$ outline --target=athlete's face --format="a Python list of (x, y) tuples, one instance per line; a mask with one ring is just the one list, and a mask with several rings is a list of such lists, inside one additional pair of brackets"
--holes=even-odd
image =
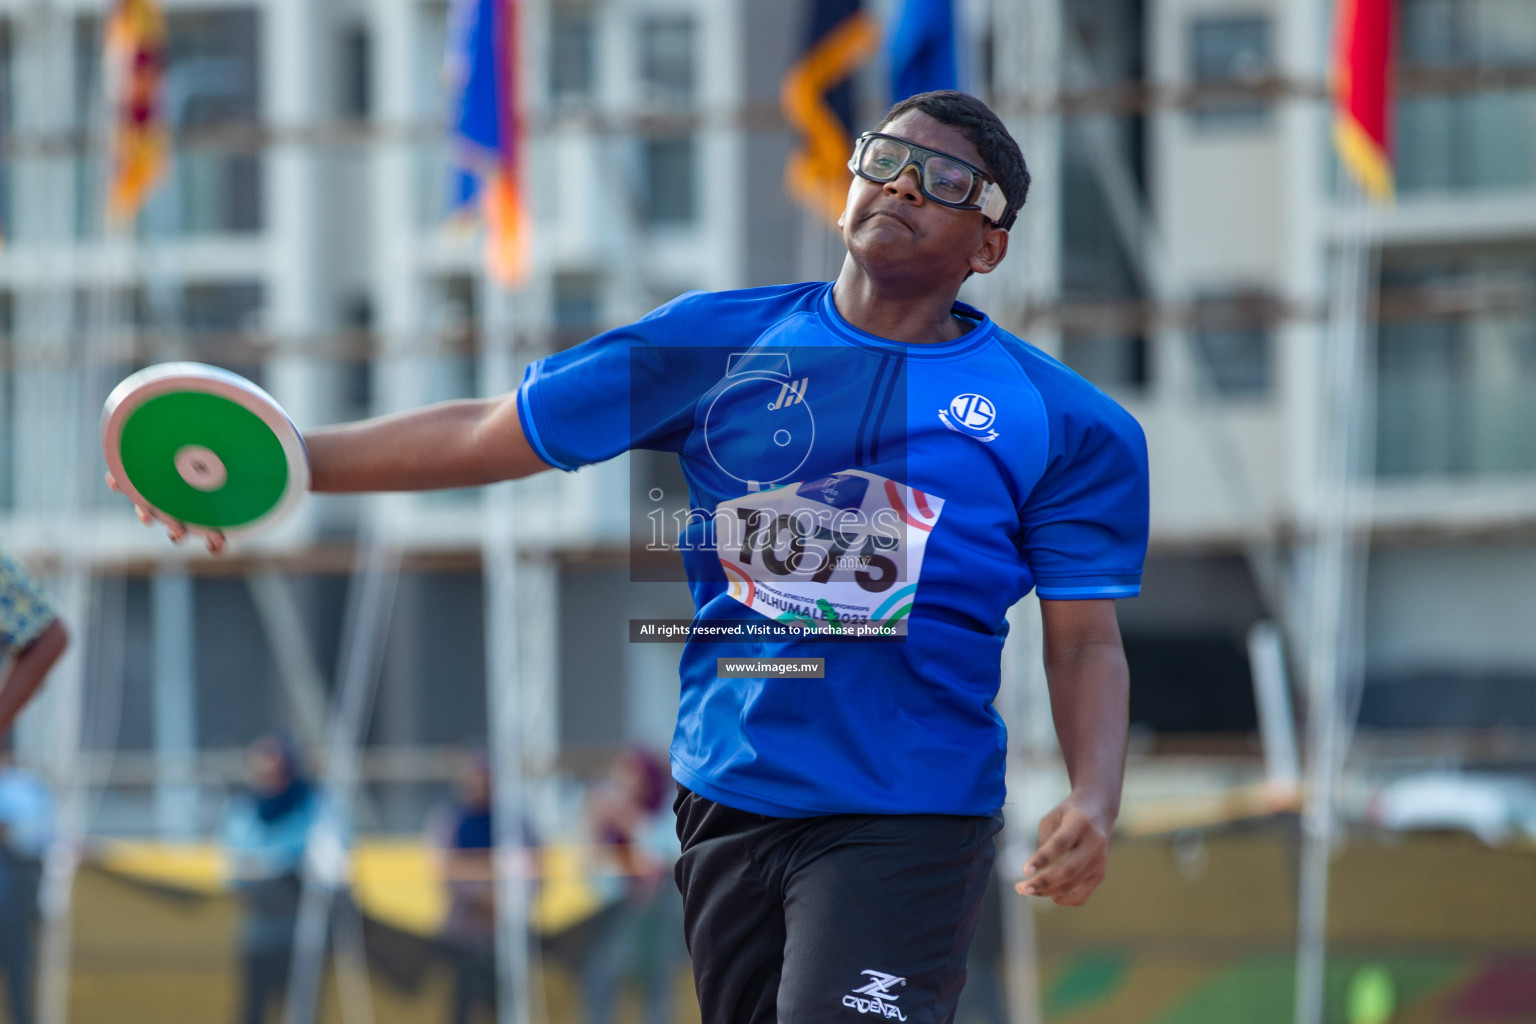
[[(895, 180), (882, 184), (854, 175), (845, 210), (838, 223), (849, 251), (857, 262), (871, 272), (921, 269), (936, 277), (964, 277), (968, 272), (987, 273), (996, 267), (1007, 251), (1007, 232), (989, 223), (979, 211), (954, 209), (928, 199), (921, 191), (917, 166), (908, 166)], [(987, 166), (973, 145), (958, 129), (941, 123), (919, 111), (908, 111), (881, 129), (883, 133), (960, 158), (981, 168)]]

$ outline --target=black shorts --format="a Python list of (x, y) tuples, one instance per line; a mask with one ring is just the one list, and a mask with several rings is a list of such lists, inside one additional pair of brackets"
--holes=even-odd
[(928, 1024), (951, 1022), (965, 978), (965, 963), (994, 857), (994, 839), (1002, 827), (1002, 813), (987, 817), (932, 815), (840, 815), (806, 818), (768, 817), (725, 807), (680, 787), (675, 807), (683, 852), (676, 868), (703, 1024), (850, 1024), (877, 1019)]

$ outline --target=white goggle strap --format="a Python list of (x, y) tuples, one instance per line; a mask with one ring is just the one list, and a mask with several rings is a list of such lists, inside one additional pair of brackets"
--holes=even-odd
[[(984, 216), (996, 223), (1001, 224), (1007, 212), (1008, 201), (1000, 186), (994, 182), (986, 182), (983, 187), (978, 198), (977, 206)], [(850, 158), (846, 166), (851, 172), (858, 173), (859, 158), (868, 140), (867, 136), (861, 136), (857, 143), (854, 154)]]
[(978, 204), (980, 211), (987, 218), (998, 224), (1002, 223), (1007, 212), (1008, 204), (1007, 199), (999, 185), (993, 182), (988, 182), (984, 186), (978, 198)]

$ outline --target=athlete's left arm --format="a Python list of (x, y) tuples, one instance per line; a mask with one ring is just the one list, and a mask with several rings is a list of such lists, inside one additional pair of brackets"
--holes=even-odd
[(1052, 898), (1057, 904), (1078, 906), (1086, 902), (1105, 876), (1110, 834), (1119, 809), (1124, 772), (1128, 724), (1129, 674), (1117, 622), (1114, 600), (1041, 600), (1044, 658), (1056, 731), (1070, 779), (1071, 794), (1040, 821), (1038, 847), (1024, 867), (1024, 878), (1016, 887), (1020, 893)]
[(0, 678), (0, 736), (7, 732), (16, 718), (41, 687), (49, 672), (68, 646), (69, 634), (61, 619), (55, 618), (39, 634), (17, 653), (8, 674)]

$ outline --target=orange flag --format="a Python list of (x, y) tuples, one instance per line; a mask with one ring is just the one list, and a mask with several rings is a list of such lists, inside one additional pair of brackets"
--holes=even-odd
[(1388, 201), (1394, 192), (1391, 149), (1394, 0), (1338, 0), (1332, 67), (1335, 105), (1334, 138), (1343, 165), (1374, 200)]
[(112, 112), (111, 173), (107, 202), (109, 222), (120, 224), (133, 220), (169, 165), (170, 140), (164, 120), (162, 99), (166, 57), (166, 30), (163, 16), (154, 0), (116, 0), (105, 29), (105, 81)]

